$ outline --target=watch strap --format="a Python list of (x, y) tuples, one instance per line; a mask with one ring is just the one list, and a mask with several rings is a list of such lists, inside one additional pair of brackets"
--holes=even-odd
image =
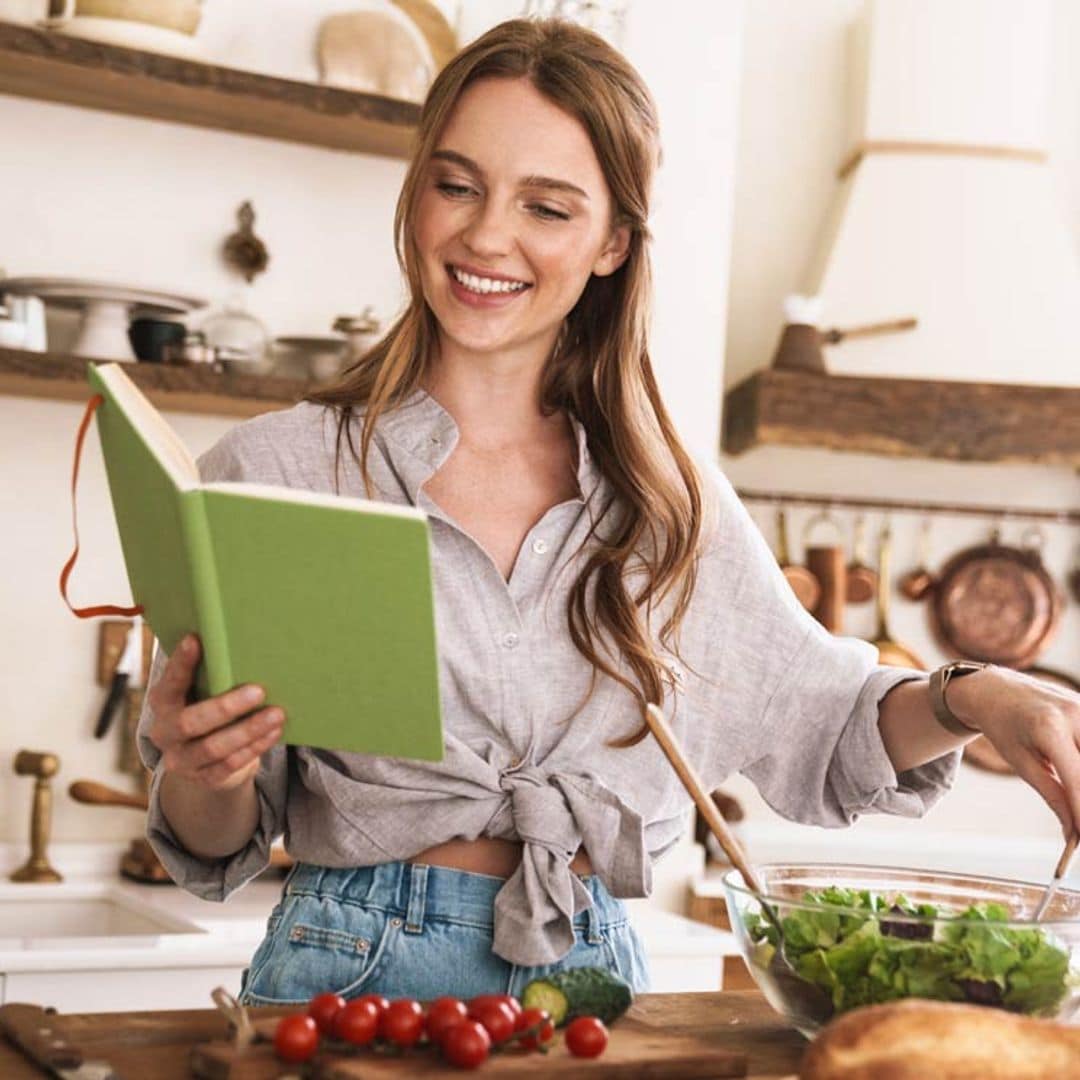
[(978, 729), (966, 723), (954, 714), (947, 704), (946, 693), (949, 682), (953, 679), (962, 677), (984, 669), (990, 665), (972, 661), (953, 661), (938, 668), (930, 675), (929, 692), (932, 711), (939, 724), (952, 734), (963, 737), (979, 733)]

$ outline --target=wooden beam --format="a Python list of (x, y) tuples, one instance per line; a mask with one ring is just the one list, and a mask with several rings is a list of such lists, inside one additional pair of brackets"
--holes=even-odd
[(312, 83), (284, 79), (84, 39), (68, 34), (41, 30), (19, 24), (0, 22), (0, 92), (60, 103), (349, 151), (408, 158), (420, 107), (414, 103)]
[(723, 451), (735, 455), (761, 445), (811, 446), (892, 456), (935, 458), (959, 461), (1035, 463), (1080, 466), (1080, 387), (1059, 387), (890, 378), (853, 377), (769, 369), (757, 372), (725, 393)]

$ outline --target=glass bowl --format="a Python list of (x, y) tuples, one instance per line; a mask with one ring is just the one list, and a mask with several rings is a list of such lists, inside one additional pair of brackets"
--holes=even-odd
[(1032, 921), (1046, 884), (898, 868), (832, 864), (764, 864), (756, 868), (765, 897), (783, 931), (785, 956), (798, 978), (777, 978), (774, 953), (780, 934), (736, 869), (723, 878), (728, 914), (744, 961), (771, 1005), (809, 1038), (826, 1022), (808, 1018), (797, 1000), (800, 977), (809, 980), (831, 999), (833, 1015), (864, 1005), (913, 997), (981, 1004), (1071, 1022), (1080, 1011), (1080, 892), (1060, 887), (1040, 924)]

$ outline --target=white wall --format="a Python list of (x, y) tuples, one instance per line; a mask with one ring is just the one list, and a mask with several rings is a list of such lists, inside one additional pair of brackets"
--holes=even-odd
[[(256, 231), (268, 242), (273, 263), (249, 291), (251, 308), (275, 334), (326, 332), (334, 316), (372, 304), (385, 319), (401, 297), (391, 241), (392, 213), (404, 163), (0, 96), (0, 203), (7, 211), (0, 237), (0, 265), (9, 273), (84, 276), (175, 290), (220, 302), (235, 282), (218, 263), (216, 248), (233, 226), (237, 204), (250, 197), (257, 211)], [(72, 544), (68, 480), (79, 405), (0, 396), (0, 560), (0, 609), (8, 615), (0, 627), (0, 839), (25, 840), (32, 782), (11, 776), (11, 758), (19, 748), (53, 750), (62, 757), (52, 834), (61, 841), (135, 836), (140, 816), (123, 810), (81, 807), (63, 794), (69, 781), (83, 776), (127, 787), (114, 768), (115, 741), (97, 742), (90, 735), (104, 692), (94, 684), (97, 628), (72, 617), (59, 599), (56, 580)], [(638, 0), (627, 26), (625, 48), (655, 91), (664, 127), (665, 161), (656, 192), (655, 255), (658, 277), (654, 358), (672, 410), (689, 440), (702, 447), (716, 446), (733, 181), (741, 2), (694, 4), (694, 34), (659, 0)], [(312, 78), (312, 36), (323, 13), (345, 6), (341, 0), (210, 0), (205, 28), (207, 57), (296, 78)], [(90, 438), (80, 480), (81, 560), (70, 584), (74, 603), (126, 602), (128, 596), (99, 453)], [(461, 10), (461, 36), (466, 40), (525, 6), (512, 0), (472, 0)], [(231, 423), (225, 419), (172, 413), (169, 418), (195, 454), (210, 446)], [(53, 319), (57, 345), (71, 334), (67, 321)]]
[[(754, 0), (746, 9), (725, 385), (731, 386), (770, 362), (782, 325), (781, 300), (799, 288), (837, 185), (834, 172), (847, 153), (849, 96), (848, 27), (863, 8), (863, 0)], [(722, 462), (733, 483), (744, 488), (954, 503), (1076, 508), (1080, 489), (1075, 473), (1065, 468), (946, 463), (768, 446)], [(1032, 790), (1015, 778), (996, 778), (964, 767), (955, 790), (920, 824), (896, 819), (866, 818), (855, 827), (866, 832), (923, 829), (1057, 837), (1057, 822)], [(1080, 77), (1072, 60), (1080, 41), (1080, 6), (1071, 0), (1054, 0), (1054, 39), (1049, 148), (1061, 199), (1062, 223), (1080, 248)], [(955, 516), (934, 519), (930, 566), (937, 568), (952, 551), (987, 539), (993, 521)], [(924, 607), (896, 599), (891, 630), (932, 665), (945, 658), (930, 637)], [(1056, 641), (1039, 662), (1080, 675), (1080, 615), (1075, 600), (1068, 606)], [(1053, 524), (1047, 528), (1046, 562), (1059, 582), (1078, 557), (1078, 529)], [(916, 564), (918, 517), (898, 514), (894, 520), (894, 565), (900, 573)], [(747, 783), (733, 780), (728, 787), (746, 803), (753, 821), (776, 821)], [(872, 606), (848, 609), (848, 633), (873, 637)], [(795, 510), (791, 516), (792, 536), (797, 540), (811, 511)], [(772, 540), (772, 512), (759, 506), (755, 517)], [(1005, 541), (1018, 541), (1024, 523), (1003, 523)], [(850, 538), (852, 514), (836, 514)], [(876, 538), (881, 515), (870, 518), (871, 539)], [(1062, 364), (1079, 364), (1075, 351)], [(793, 846), (802, 829), (792, 826)]]

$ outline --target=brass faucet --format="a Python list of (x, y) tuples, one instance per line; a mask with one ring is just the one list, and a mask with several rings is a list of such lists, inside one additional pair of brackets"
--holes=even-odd
[(59, 771), (60, 761), (55, 754), (22, 750), (15, 757), (14, 770), (17, 775), (32, 775), (36, 777), (33, 796), (30, 831), (31, 853), (26, 863), (10, 875), (12, 882), (57, 882), (62, 880), (62, 875), (49, 864), (46, 851), (51, 830), (52, 791), (50, 780)]

